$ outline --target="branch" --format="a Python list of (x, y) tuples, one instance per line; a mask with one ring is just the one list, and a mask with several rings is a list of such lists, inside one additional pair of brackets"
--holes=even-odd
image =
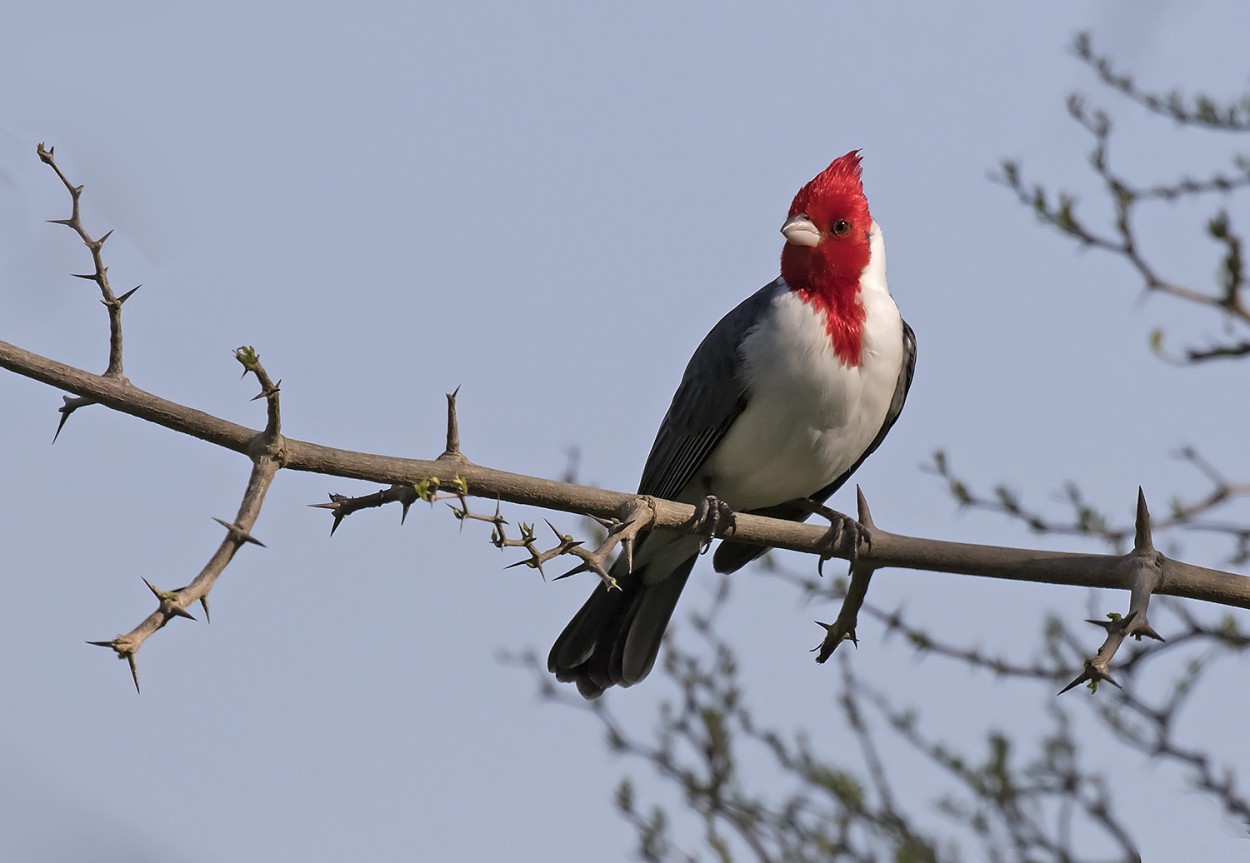
[(1071, 50), (1075, 55), (1092, 68), (1103, 82), (1153, 113), (1170, 118), (1182, 125), (1200, 126), (1208, 129), (1233, 132), (1250, 132), (1250, 94), (1243, 95), (1236, 100), (1221, 104), (1203, 93), (1188, 99), (1175, 90), (1165, 94), (1143, 90), (1134, 81), (1131, 76), (1116, 70), (1108, 56), (1094, 52), (1089, 32), (1079, 32), (1074, 39)]
[[(37, 146), (37, 153), (42, 162), (50, 166), (67, 190), (71, 199), (71, 215), (66, 219), (48, 220), (53, 224), (63, 225), (74, 231), (91, 252), (94, 271), (88, 274), (73, 274), (78, 278), (95, 282), (100, 290), (102, 303), (108, 311), (110, 330), (108, 365), (103, 375), (127, 383), (123, 370), (123, 341), (121, 321), (122, 306), (141, 286), (133, 288), (120, 296), (114, 295), (108, 276), (108, 268), (103, 263), (102, 248), (112, 234), (112, 229), (96, 239), (85, 229), (80, 216), (80, 200), (84, 187), (72, 184), (55, 161), (54, 150), (41, 143)], [(89, 398), (66, 399), (59, 411), (62, 415), (54, 436), (54, 443), (73, 412), (92, 403)]]
[(251, 348), (238, 348), (236, 355), (246, 372), (254, 374), (263, 386), (258, 398), (265, 398), (268, 406), (268, 421), (265, 429), (254, 438), (251, 453), (253, 467), (241, 504), (233, 522), (213, 518), (228, 531), (218, 548), (196, 577), (187, 585), (172, 591), (161, 591), (145, 578), (144, 582), (158, 600), (158, 607), (130, 632), (107, 641), (92, 641), (87, 643), (113, 650), (119, 658), (128, 662), (136, 690), (139, 690), (136, 654), (146, 640), (176, 617), (195, 619), (185, 608), (198, 601), (204, 610), (206, 622), (209, 618), (208, 594), (237, 551), (245, 544), (265, 545), (251, 534), (266, 494), (282, 464), (283, 441), (280, 431), (279, 386), (273, 382), (260, 364), (258, 354)]
[[(969, 482), (955, 473), (945, 452), (940, 450), (934, 453), (932, 463), (924, 468), (944, 480), (950, 494), (960, 507), (992, 511), (1017, 521), (1036, 533), (1096, 537), (1116, 551), (1123, 549), (1135, 534), (1136, 526), (1114, 523), (1110, 516), (1089, 502), (1075, 483), (1066, 483), (1059, 497), (1073, 510), (1071, 520), (1055, 520), (1024, 504), (1014, 491), (1002, 484), (994, 486), (989, 493), (976, 490)], [(1187, 446), (1178, 450), (1174, 456), (1188, 463), (1211, 484), (1207, 493), (1189, 500), (1174, 498), (1169, 502), (1169, 517), (1151, 519), (1152, 525), (1158, 531), (1178, 529), (1226, 534), (1235, 538), (1241, 547), (1250, 542), (1250, 525), (1212, 520), (1214, 511), (1250, 496), (1250, 483), (1232, 481), (1193, 448)], [(1240, 549), (1229, 562), (1235, 564), (1244, 563), (1247, 557)]]
[[(1226, 316), (1230, 328), (1250, 325), (1250, 307), (1242, 293), (1246, 286), (1241, 235), (1232, 228), (1226, 210), (1214, 210), (1206, 226), (1208, 236), (1221, 247), (1219, 273), (1213, 290), (1203, 290), (1166, 278), (1144, 253), (1137, 226), (1140, 204), (1168, 202), (1215, 193), (1230, 196), (1250, 187), (1250, 158), (1239, 154), (1232, 158), (1233, 170), (1196, 178), (1185, 176), (1170, 182), (1142, 186), (1112, 169), (1110, 152), (1112, 121), (1104, 111), (1089, 107), (1083, 96), (1071, 95), (1066, 103), (1070, 116), (1094, 138), (1088, 160), (1114, 213), (1107, 228), (1095, 228), (1078, 212), (1077, 195), (1067, 192), (1050, 193), (1043, 185), (1025, 183), (1019, 163), (1006, 159), (992, 179), (1005, 185), (1044, 223), (1075, 240), (1084, 248), (1097, 248), (1124, 259), (1138, 274), (1147, 292), (1167, 294), (1187, 302), (1211, 308)], [(1173, 118), (1181, 124), (1234, 131), (1250, 131), (1250, 95), (1224, 106), (1205, 96), (1195, 97), (1192, 106), (1176, 92), (1165, 97), (1140, 91), (1129, 76), (1116, 72), (1107, 58), (1094, 53), (1087, 34), (1078, 34), (1073, 52), (1096, 71), (1103, 82), (1155, 113)], [(1151, 335), (1152, 348), (1165, 360), (1182, 365), (1247, 355), (1250, 340), (1233, 337), (1206, 347), (1190, 347), (1180, 356), (1164, 353), (1162, 330)]]
[[(474, 464), (466, 459), (452, 465), (449, 459), (420, 460), (339, 449), (285, 437), (282, 468), (379, 483), (412, 485), (438, 477), (459, 476), (466, 482), (468, 496), (612, 519), (639, 500), (636, 495), (518, 474)], [(1075, 586), (1128, 589), (1132, 584), (1121, 569), (1122, 556), (1072, 553), (959, 543), (889, 533), (879, 527), (873, 530), (871, 547), (861, 551), (862, 560), (876, 568), (893, 567)], [(0, 367), (91, 399), (113, 409), (245, 455), (264, 442), (262, 433), (105, 377), (80, 370), (0, 341)], [(1250, 608), (1250, 578), (1164, 558), (1162, 565), (1163, 578), (1157, 593), (1207, 601), (1240, 608)], [(739, 513), (733, 538), (737, 541), (819, 555), (829, 553), (824, 527)], [(645, 497), (654, 514), (653, 526), (697, 534), (695, 506)], [(834, 556), (848, 560), (851, 549), (839, 549)]]

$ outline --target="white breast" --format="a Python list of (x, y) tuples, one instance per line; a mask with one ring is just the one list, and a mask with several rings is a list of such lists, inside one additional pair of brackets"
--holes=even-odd
[(903, 364), (902, 322), (886, 286), (884, 245), (879, 226), (873, 225), (870, 262), (861, 279), (861, 297), (865, 310), (860, 365), (847, 366), (835, 355), (825, 324), (825, 317), (782, 286), (760, 323), (744, 338), (741, 348), (751, 395), (750, 402), (682, 497), (700, 496), (710, 482), (710, 490), (736, 510), (754, 509), (813, 494), (851, 467), (874, 440), (885, 420)]

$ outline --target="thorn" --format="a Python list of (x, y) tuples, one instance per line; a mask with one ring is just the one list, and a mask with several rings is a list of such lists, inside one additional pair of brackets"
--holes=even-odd
[(55, 444), (70, 415), (78, 406), (71, 407), (71, 403), (75, 400), (70, 397), (63, 397), (64, 405), (58, 412), (61, 413), (61, 418), (58, 423), (54, 436), (53, 444)]
[(114, 231), (114, 229), (111, 229), (95, 241), (94, 245), (97, 249), (103, 246), (105, 242), (109, 239)]
[(161, 605), (161, 610), (166, 613), (175, 616), (195, 620), (194, 616), (175, 603), (177, 598), (174, 592), (169, 592), (161, 591), (145, 578), (143, 578), (144, 583), (159, 601)]
[(207, 600), (207, 595), (203, 596), (199, 601), (205, 614), (206, 624), (211, 624), (211, 617)]
[(580, 573), (590, 571), (591, 568), (588, 563), (582, 562), (576, 567), (561, 575), (555, 577), (553, 580), (561, 580)]
[(254, 544), (263, 548), (267, 547), (264, 543), (257, 539), (248, 532), (240, 527), (235, 523), (230, 523), (216, 517), (212, 517), (213, 520), (226, 529), (231, 537), (240, 541), (245, 544)]
[(1111, 684), (1122, 691), (1123, 691), (1122, 685), (1117, 681), (1109, 674), (1101, 674), (1101, 680)]
[(119, 647), (118, 642), (121, 636), (117, 638), (109, 641), (91, 641), (85, 642), (90, 645), (107, 648), (115, 652), (119, 659), (124, 658), (128, 660), (129, 665), (137, 694), (140, 691), (137, 673), (137, 668), (134, 651), (128, 650), (124, 650)]
[(46, 220), (47, 223), (67, 226), (68, 227), (73, 227), (74, 222), (72, 218), (65, 218), (67, 219), (50, 220)]
[(1132, 611), (1127, 615), (1122, 617), (1117, 613), (1113, 612), (1108, 614), (1108, 620), (1092, 619), (1086, 619), (1086, 622), (1101, 627), (1109, 633), (1116, 631), (1123, 633), (1127, 631), (1129, 626), (1136, 616), (1138, 611)]
[(446, 394), (447, 406), (446, 446), (442, 457), (464, 459), (460, 450), (460, 442), (456, 401), (460, 387), (458, 385), (452, 392)]
[(544, 520), (558, 540), (562, 543), (569, 541), (572, 538), (567, 535), (561, 534), (548, 519), (544, 518)]
[(1149, 624), (1144, 624), (1131, 633), (1137, 640), (1144, 636), (1162, 642), (1167, 641), (1152, 628)]
[(824, 628), (826, 632), (826, 638), (809, 652), (818, 652), (816, 659), (817, 664), (824, 664), (843, 641), (849, 641), (858, 649), (858, 641), (854, 629), (842, 632), (839, 638), (836, 631), (838, 623), (826, 623), (819, 621), (813, 621), (818, 625)]
[(1059, 691), (1056, 695), (1063, 695), (1083, 682), (1087, 679), (1085, 674), (1083, 673), (1075, 678)]
[(1143, 552), (1153, 550), (1150, 517), (1143, 489), (1139, 486), (1138, 493), (1136, 517), (1136, 532), (1134, 544), (1134, 551)]
[(136, 286), (116, 299), (118, 307), (124, 303), (142, 287), (142, 284)]
[(413, 500), (405, 498), (406, 499), (401, 500), (401, 526), (404, 526), (412, 501)]
[(337, 512), (334, 514), (334, 518), (329, 536), (333, 536), (336, 531), (343, 520), (344, 516), (341, 512)]
[(857, 514), (859, 523), (865, 527), (870, 529), (875, 526), (866, 497), (863, 493), (861, 488), (857, 483), (856, 487), (857, 503)]
[(469, 513), (467, 509), (450, 503), (445, 503), (449, 508), (457, 519), (459, 524), (458, 530), (459, 534), (463, 532), (464, 524), (468, 517)]
[(515, 568), (520, 566), (524, 566), (538, 570), (544, 581), (546, 581), (545, 571), (543, 569), (543, 563), (540, 556), (532, 552), (530, 557), (505, 566), (505, 569)]
[(97, 281), (97, 274), (70, 274), (72, 277), (92, 281)]
[(1102, 682), (1107, 682), (1119, 689), (1123, 690), (1122, 686), (1108, 673), (1100, 671), (1094, 668), (1091, 662), (1087, 660), (1084, 671), (1056, 694), (1061, 695), (1083, 683), (1088, 682), (1092, 692), (1096, 692), (1097, 686)]

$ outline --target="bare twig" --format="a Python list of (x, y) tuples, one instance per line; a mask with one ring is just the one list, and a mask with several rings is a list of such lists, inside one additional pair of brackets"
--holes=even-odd
[[(1242, 295), (1246, 284), (1241, 235), (1231, 228), (1227, 210), (1216, 209), (1207, 222), (1206, 232), (1222, 249), (1217, 283), (1213, 290), (1203, 290), (1166, 278), (1148, 258), (1138, 237), (1138, 212), (1144, 204), (1175, 201), (1210, 194), (1233, 195), (1250, 187), (1250, 157), (1234, 155), (1232, 169), (1197, 178), (1183, 176), (1172, 182), (1141, 185), (1117, 173), (1111, 166), (1111, 120), (1107, 113), (1089, 106), (1085, 98), (1072, 94), (1067, 105), (1070, 116), (1094, 138), (1088, 161), (1101, 183), (1113, 213), (1110, 228), (1096, 229), (1078, 211), (1076, 195), (1066, 192), (1051, 193), (1041, 185), (1025, 183), (1019, 163), (1007, 160), (993, 179), (1007, 186), (1041, 221), (1089, 248), (1096, 248), (1123, 258), (1139, 275), (1147, 292), (1170, 295), (1183, 301), (1210, 308), (1225, 316), (1230, 329), (1250, 326), (1250, 306)], [(1102, 81), (1151, 111), (1186, 125), (1240, 132), (1250, 131), (1250, 94), (1223, 105), (1204, 95), (1189, 100), (1174, 92), (1165, 96), (1141, 91), (1129, 76), (1114, 70), (1107, 58), (1094, 53), (1088, 34), (1078, 34), (1073, 52), (1097, 72)], [(1162, 329), (1151, 334), (1151, 346), (1163, 360), (1181, 365), (1247, 355), (1250, 350), (1250, 340), (1235, 333), (1220, 344), (1186, 348), (1180, 356), (1165, 351)]]
[(1201, 126), (1211, 130), (1235, 132), (1250, 132), (1250, 94), (1245, 94), (1234, 100), (1222, 103), (1204, 93), (1188, 98), (1175, 90), (1165, 94), (1143, 90), (1136, 84), (1131, 76), (1116, 70), (1110, 58), (1095, 52), (1089, 32), (1079, 32), (1074, 38), (1071, 49), (1074, 54), (1094, 70), (1103, 82), (1152, 112), (1170, 118), (1183, 125)]
[[(961, 507), (996, 512), (1022, 523), (1035, 533), (1096, 537), (1117, 551), (1126, 547), (1136, 531), (1134, 524), (1116, 523), (1105, 513), (1088, 501), (1074, 483), (1068, 483), (1060, 495), (1073, 512), (1071, 520), (1057, 520), (1029, 507), (1006, 485), (997, 485), (988, 493), (975, 490), (968, 482), (955, 473), (946, 454), (938, 450), (927, 469), (944, 479), (951, 495)], [(1208, 492), (1189, 500), (1177, 498), (1170, 501), (1168, 517), (1151, 519), (1156, 531), (1178, 529), (1229, 534), (1243, 543), (1250, 542), (1250, 524), (1214, 521), (1210, 516), (1221, 506), (1250, 497), (1250, 483), (1232, 481), (1212, 465), (1192, 447), (1183, 447), (1175, 453), (1177, 457), (1193, 466), (1211, 484)], [(1232, 558), (1233, 563), (1244, 563), (1245, 557)]]

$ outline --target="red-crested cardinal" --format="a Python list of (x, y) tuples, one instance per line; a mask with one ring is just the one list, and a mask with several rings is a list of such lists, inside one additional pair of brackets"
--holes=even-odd
[[(645, 463), (638, 494), (712, 507), (711, 516), (724, 509), (803, 521), (878, 448), (902, 410), (914, 371), (916, 337), (901, 316), (887, 288), (884, 240), (863, 192), (859, 151), (838, 158), (796, 193), (781, 231), (785, 238), (778, 277), (739, 305), (716, 324), (693, 354)], [(704, 541), (698, 536), (660, 530), (641, 538), (634, 548), (632, 572), (621, 555), (610, 570), (620, 589), (599, 585), (554, 643), (547, 665), (560, 681), (574, 681), (583, 697), (596, 698), (613, 685), (631, 686), (646, 677), (654, 665), (666, 627)], [(733, 572), (766, 550), (726, 540), (713, 555), (716, 571)]]

